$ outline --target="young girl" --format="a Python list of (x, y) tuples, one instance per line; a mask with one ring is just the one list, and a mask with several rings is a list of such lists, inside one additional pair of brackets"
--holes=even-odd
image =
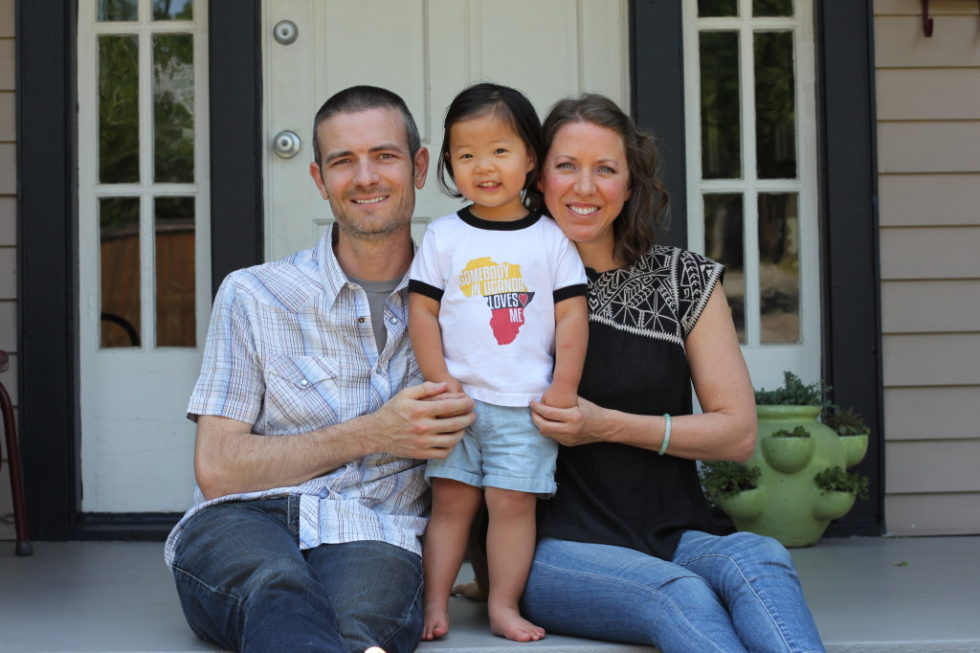
[(530, 102), (515, 89), (486, 83), (467, 88), (454, 99), (447, 112), (439, 164), (440, 184), (455, 197), (465, 196), (472, 205), (430, 223), (410, 272), (410, 334), (416, 358), (427, 381), (448, 382), (450, 391), (466, 391), (476, 402), (477, 421), (444, 460), (430, 460), (425, 474), (433, 486), (433, 509), (424, 544), (425, 615), (422, 639), (432, 640), (448, 633), (448, 599), (465, 551), (470, 525), (485, 495), (488, 511), (489, 616), (493, 633), (521, 642), (542, 639), (544, 630), (522, 618), (518, 609), (535, 546), (535, 500), (554, 494), (555, 442), (539, 434), (530, 419), (529, 403), (534, 399), (555, 407), (574, 407), (585, 354), (587, 334), (586, 277), (577, 252), (551, 219), (539, 213), (540, 195), (533, 186), (543, 153), (540, 122)]

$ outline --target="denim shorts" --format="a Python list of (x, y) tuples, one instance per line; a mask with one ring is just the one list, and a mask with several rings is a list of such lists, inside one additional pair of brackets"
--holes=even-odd
[(557, 443), (541, 435), (531, 420), (530, 408), (526, 406), (516, 407), (494, 405), (475, 400), (476, 421), (466, 431), (464, 436), (445, 459), (429, 460), (425, 474), (427, 480), (433, 477), (452, 479), (475, 487), (491, 487), (537, 494), (545, 498), (554, 495), (556, 488), (554, 478)]

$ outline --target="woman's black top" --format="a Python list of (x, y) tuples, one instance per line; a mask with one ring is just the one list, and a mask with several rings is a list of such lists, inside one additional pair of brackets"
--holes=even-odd
[[(601, 406), (640, 415), (683, 415), (692, 413), (692, 387), (684, 342), (702, 312), (710, 293), (723, 274), (723, 266), (696, 253), (657, 245), (633, 266), (596, 274), (589, 270), (589, 343), (579, 395)], [(559, 448), (556, 473), (557, 495), (538, 504), (538, 536), (629, 547), (670, 561), (682, 532), (693, 529), (715, 532), (715, 526), (698, 481), (695, 462), (627, 445), (601, 443)]]

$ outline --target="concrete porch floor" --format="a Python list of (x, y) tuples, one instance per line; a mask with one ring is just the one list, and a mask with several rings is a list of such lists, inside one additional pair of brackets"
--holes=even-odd
[[(828, 650), (833, 653), (910, 652), (980, 652), (980, 537), (826, 539), (814, 548), (792, 550), (807, 595)], [(162, 562), (162, 544), (138, 542), (36, 542), (34, 557), (15, 558), (13, 542), (0, 541), (0, 651), (43, 653), (82, 652), (180, 652), (216, 650), (195, 638), (183, 621), (170, 574)], [(445, 640), (422, 645), (419, 651), (492, 653), (517, 651), (589, 653), (638, 652), (651, 649), (552, 636), (533, 644), (517, 644), (490, 636), (480, 605), (454, 598), (454, 629)]]

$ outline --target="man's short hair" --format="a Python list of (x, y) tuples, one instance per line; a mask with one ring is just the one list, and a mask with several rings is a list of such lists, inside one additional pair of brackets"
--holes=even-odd
[(395, 93), (383, 88), (365, 85), (358, 85), (339, 91), (328, 99), (319, 109), (314, 119), (313, 132), (314, 159), (317, 165), (321, 165), (321, 155), (318, 137), (318, 127), (322, 122), (339, 113), (352, 113), (377, 108), (389, 108), (398, 110), (402, 116), (405, 128), (410, 155), (413, 159), (421, 146), (420, 138), (417, 126), (403, 99)]

